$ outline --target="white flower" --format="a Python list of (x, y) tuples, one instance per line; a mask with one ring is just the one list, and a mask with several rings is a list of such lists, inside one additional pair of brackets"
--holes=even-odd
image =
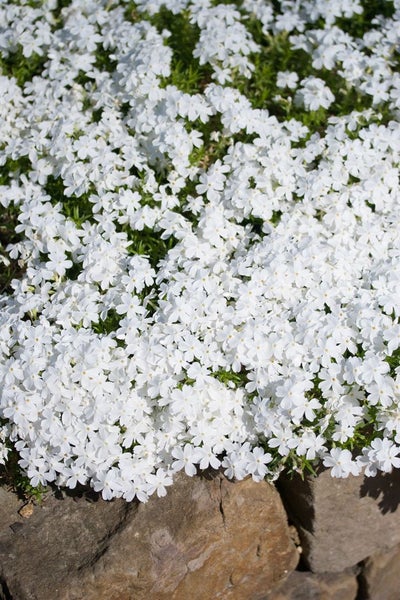
[(350, 450), (343, 450), (339, 448), (332, 448), (329, 454), (326, 454), (323, 459), (324, 466), (331, 468), (331, 473), (332, 477), (347, 477), (349, 474), (356, 475), (360, 474), (360, 467), (358, 463), (353, 460)]
[(305, 108), (314, 111), (321, 107), (327, 109), (334, 102), (335, 98), (331, 91), (324, 81), (317, 77), (310, 76), (300, 81), (300, 86), (296, 92), (295, 101), (303, 104)]
[(212, 450), (210, 446), (205, 446), (198, 448), (199, 465), (200, 469), (206, 469), (210, 466), (215, 469), (218, 469), (221, 463), (221, 462)]
[(159, 468), (155, 474), (149, 474), (146, 479), (148, 484), (147, 491), (148, 494), (151, 495), (156, 491), (158, 497), (162, 497), (166, 495), (167, 491), (165, 486), (171, 485), (173, 481), (171, 476), (164, 472)]
[(265, 453), (263, 449), (259, 447), (255, 447), (252, 451), (247, 464), (246, 468), (251, 474), (254, 480), (259, 481), (263, 479), (269, 472), (267, 465), (272, 459), (271, 453)]
[(371, 449), (368, 453), (369, 462), (377, 466), (382, 472), (391, 472), (393, 468), (400, 468), (400, 458), (397, 456), (400, 452), (400, 447), (396, 445), (390, 440), (386, 438), (382, 439), (376, 438), (371, 442)]
[[(64, 8), (54, 29), (55, 0), (39, 3), (6, 1), (1, 9), (0, 57), (4, 68), (0, 80), (0, 165), (4, 175), (0, 189), (1, 266), (0, 323), (0, 463), (5, 461), (9, 444), (20, 453), (22, 468), (34, 484), (50, 482), (70, 487), (88, 482), (106, 498), (146, 501), (151, 494), (164, 495), (178, 469), (191, 476), (201, 469), (221, 467), (228, 477), (275, 477), (284, 463), (321, 460), (338, 477), (365, 470), (367, 476), (398, 467), (400, 372), (399, 361), (400, 269), (398, 175), (400, 146), (399, 79), (393, 71), (393, 51), (398, 39), (398, 14), (377, 19), (359, 40), (338, 25), (363, 10), (359, 0), (320, 1), (267, 3), (256, 0), (227, 4), (202, 0), (138, 0), (134, 23), (119, 2), (78, 1)], [(274, 44), (286, 30), (289, 56), (296, 49), (308, 54), (300, 69), (275, 64), (276, 86), (295, 91), (284, 107), (292, 118), (270, 113), (254, 95), (258, 74), (252, 75), (266, 47), (257, 45), (249, 34), (253, 25)], [(161, 32), (152, 24), (163, 9), (188, 20), (194, 32), (193, 57), (202, 74), (195, 93), (184, 92), (175, 84), (181, 67), (167, 19)], [(376, 438), (356, 455), (338, 445), (355, 446), (355, 433), (368, 425)], [(7, 69), (20, 45), (27, 67), (25, 83), (16, 80)], [(367, 108), (343, 114), (342, 100), (351, 90)], [(28, 74), (36, 52), (43, 60), (32, 78)], [(306, 115), (323, 107), (333, 115)]]
[(193, 446), (189, 444), (185, 444), (184, 448), (178, 447), (174, 448), (172, 452), (172, 456), (176, 459), (173, 463), (173, 467), (174, 471), (185, 470), (186, 475), (192, 476), (196, 474), (197, 470), (195, 465), (200, 458), (197, 451)]
[(286, 87), (290, 89), (296, 89), (299, 78), (297, 73), (292, 71), (280, 71), (277, 75), (277, 86), (281, 88), (285, 88)]

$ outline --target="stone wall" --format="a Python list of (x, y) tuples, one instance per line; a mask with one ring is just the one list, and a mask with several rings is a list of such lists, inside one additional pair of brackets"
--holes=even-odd
[(68, 494), (59, 492), (49, 493), (40, 505), (25, 504), (4, 487), (0, 489), (0, 600), (262, 600), (400, 600), (400, 475), (398, 471), (374, 478), (352, 477), (344, 480), (332, 479), (327, 471), (322, 471), (316, 478), (281, 477), (276, 486), (264, 482), (255, 484), (250, 478), (239, 482), (228, 481), (220, 472), (211, 472), (192, 478), (180, 474), (164, 499), (154, 497), (146, 504), (104, 501), (95, 494), (85, 491)]

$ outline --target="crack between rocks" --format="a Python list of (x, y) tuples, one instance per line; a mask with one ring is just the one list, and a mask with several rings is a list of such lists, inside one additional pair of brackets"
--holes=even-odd
[(10, 592), (6, 582), (4, 578), (0, 578), (0, 600), (14, 600), (12, 595)]
[(367, 586), (364, 574), (365, 561), (361, 561), (357, 566), (359, 571), (356, 576), (357, 584), (358, 588), (357, 593), (355, 600), (364, 600), (369, 597)]
[(226, 529), (226, 520), (223, 506), (222, 493), (222, 479), (220, 479), (220, 491), (219, 510), (220, 512), (222, 517), (222, 521), (224, 529)]

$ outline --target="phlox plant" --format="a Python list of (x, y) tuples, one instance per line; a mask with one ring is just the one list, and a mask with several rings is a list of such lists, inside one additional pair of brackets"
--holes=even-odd
[(2, 0), (0, 10), (0, 463), (19, 470), (32, 490), (49, 484), (69, 488), (89, 484), (105, 498), (146, 501), (153, 493), (163, 496), (179, 470), (190, 476), (208, 468), (221, 469), (230, 478), (276, 479), (282, 470), (305, 472), (325, 465), (334, 477), (390, 471), (400, 465), (400, 216), (399, 172), (400, 138), (400, 77), (399, 72), (400, 0), (215, 1), (209, 0)]

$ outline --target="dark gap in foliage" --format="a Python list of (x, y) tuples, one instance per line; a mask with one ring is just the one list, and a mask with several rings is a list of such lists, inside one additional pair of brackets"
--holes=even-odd
[(188, 12), (183, 12), (178, 14), (174, 14), (162, 6), (158, 13), (149, 19), (152, 23), (159, 31), (168, 30), (171, 34), (167, 41), (167, 45), (172, 49), (173, 53), (171, 64), (171, 75), (163, 80), (161, 85), (165, 86), (172, 84), (182, 91), (188, 93), (197, 93), (203, 91), (206, 86), (211, 81), (212, 69), (208, 64), (201, 65), (198, 59), (193, 56), (193, 52), (200, 35), (200, 30), (196, 24), (190, 22)]
[(64, 216), (73, 220), (77, 226), (81, 226), (85, 221), (94, 222), (93, 217), (92, 204), (89, 199), (90, 195), (94, 192), (90, 190), (79, 195), (65, 196), (65, 186), (61, 177), (57, 177), (49, 176), (44, 187), (46, 193), (50, 196), (52, 203), (61, 203), (62, 207), (61, 211)]
[(168, 251), (176, 245), (178, 240), (172, 235), (165, 239), (161, 239), (161, 231), (156, 231), (146, 226), (141, 230), (124, 229), (125, 232), (129, 241), (132, 242), (128, 249), (129, 253), (142, 255), (147, 257), (152, 267), (156, 268), (161, 259), (165, 257)]
[(5, 485), (15, 493), (17, 494), (18, 498), (24, 501), (32, 499), (39, 502), (43, 497), (44, 493), (47, 491), (47, 487), (40, 485), (33, 487), (29, 479), (21, 470), (19, 463), (20, 457), (17, 451), (13, 447), (9, 451), (6, 464), (0, 467), (0, 485)]
[(4, 75), (15, 78), (19, 86), (23, 87), (25, 83), (32, 80), (34, 76), (39, 76), (42, 72), (47, 61), (47, 56), (42, 56), (34, 52), (33, 52), (30, 57), (24, 57), (22, 46), (19, 45), (16, 50), (12, 52), (6, 57), (0, 55), (0, 71), (2, 71)]
[(363, 9), (362, 15), (355, 14), (350, 18), (340, 18), (336, 19), (336, 25), (345, 32), (356, 38), (362, 38), (364, 34), (374, 28), (373, 20), (377, 17), (390, 18), (392, 17), (395, 11), (394, 3), (392, 1), (372, 0), (365, 0), (361, 2)]

